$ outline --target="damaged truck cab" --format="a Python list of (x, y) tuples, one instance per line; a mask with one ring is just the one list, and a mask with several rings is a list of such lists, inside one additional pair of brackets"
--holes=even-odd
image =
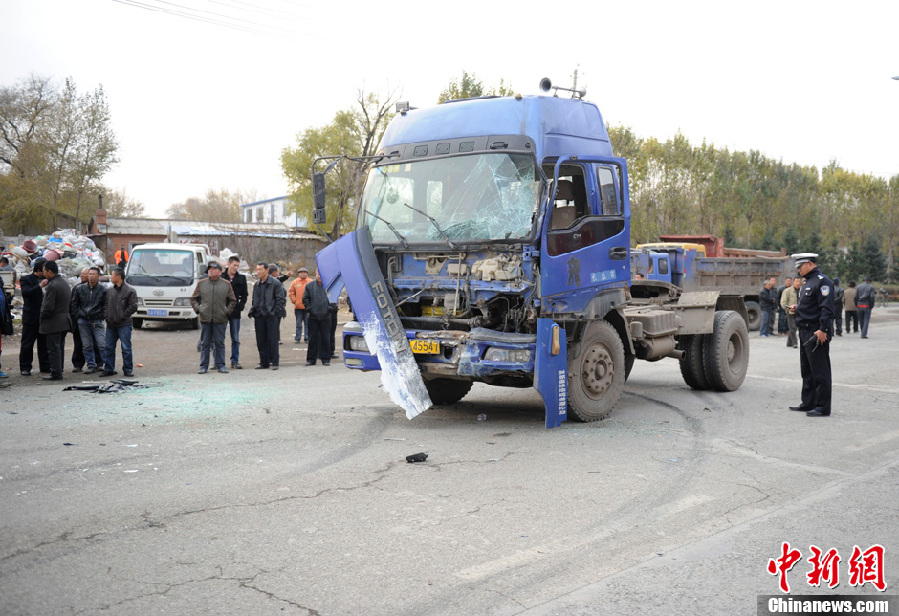
[(546, 96), (517, 96), (456, 101), (429, 108), (403, 111), (390, 123), (367, 177), (358, 209), (357, 230), (327, 247), (317, 258), (323, 281), (332, 297), (345, 285), (357, 321), (344, 327), (343, 352), (345, 365), (352, 369), (390, 371), (403, 387), (420, 379), (430, 400), (416, 403), (410, 417), (430, 405), (456, 402), (466, 395), (475, 381), (502, 386), (538, 388), (546, 404), (546, 427), (556, 426), (570, 414), (585, 422), (605, 418), (617, 401), (635, 359), (678, 358), (689, 385), (728, 391), (740, 387), (748, 361), (748, 342), (739, 301), (708, 293), (693, 294), (645, 287), (641, 299), (630, 298), (630, 210), (626, 161), (614, 156), (600, 110), (590, 102)]

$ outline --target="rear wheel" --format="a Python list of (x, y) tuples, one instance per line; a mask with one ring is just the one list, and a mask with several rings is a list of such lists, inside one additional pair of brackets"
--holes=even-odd
[(142, 328), (143, 323), (143, 319), (141, 318), (132, 318), (133, 327), (134, 329), (138, 329)]
[(437, 379), (425, 380), (425, 385), (432, 403), (436, 406), (452, 404), (461, 400), (470, 390), (473, 382), (461, 380), (439, 378)]
[(706, 390), (710, 388), (709, 382), (706, 376), (703, 357), (704, 339), (705, 335), (689, 335), (678, 338), (678, 348), (685, 353), (680, 360), (680, 365), (681, 373), (685, 383), (692, 388), (698, 390)]
[(759, 304), (754, 301), (746, 301), (745, 305), (747, 312), (748, 323), (747, 323), (749, 331), (757, 331), (760, 329), (761, 319), (761, 309)]
[(733, 311), (718, 311), (715, 315), (713, 333), (705, 336), (703, 354), (705, 373), (712, 388), (718, 391), (735, 391), (743, 383), (748, 368), (749, 358), (749, 341), (746, 323), (738, 313)]
[(614, 328), (608, 322), (598, 321), (588, 325), (580, 342), (575, 345), (574, 352), (569, 355), (568, 366), (569, 377), (568, 398), (569, 414), (574, 418), (584, 422), (600, 420), (607, 417), (620, 397), (624, 387), (626, 367), (623, 343)]

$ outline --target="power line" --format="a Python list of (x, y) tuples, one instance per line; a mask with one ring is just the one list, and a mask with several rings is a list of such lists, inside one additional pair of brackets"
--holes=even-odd
[(124, 5), (143, 9), (223, 27), (239, 31), (290, 40), (295, 40), (299, 37), (290, 30), (213, 11), (193, 8), (165, 0), (150, 0), (153, 4), (136, 0), (112, 0)]

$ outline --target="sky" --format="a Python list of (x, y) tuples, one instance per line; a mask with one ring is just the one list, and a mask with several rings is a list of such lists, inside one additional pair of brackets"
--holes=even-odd
[(757, 150), (774, 159), (822, 168), (834, 159), (845, 169), (887, 177), (899, 174), (899, 79), (899, 7), (895, 0), (845, 2), (789, 0), (742, 2), (573, 0), (549, 3), (459, 0), (448, 2), (375, 3), (350, 0), (327, 2), (279, 0), (0, 0), (0, 86), (9, 87), (33, 74), (61, 81), (70, 76), (82, 94), (103, 86), (120, 146), (118, 165), (102, 181), (144, 204), (148, 216), (162, 217), (166, 208), (212, 189), (240, 190), (261, 199), (282, 196), (290, 189), (280, 167), (281, 150), (294, 146), (303, 130), (327, 124), (337, 111), (353, 107), (359, 89), (384, 94), (395, 91), (416, 108), (435, 104), (439, 93), (465, 69), (491, 87), (503, 79), (521, 94), (539, 94), (539, 80), (547, 76), (557, 85), (571, 85), (575, 69), (587, 100), (597, 103), (607, 124), (629, 126), (638, 136), (668, 140), (679, 131), (697, 146), (704, 141), (733, 150)]

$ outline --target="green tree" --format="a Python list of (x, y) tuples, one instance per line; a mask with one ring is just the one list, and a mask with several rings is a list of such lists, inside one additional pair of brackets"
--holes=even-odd
[(509, 96), (514, 94), (511, 85), (506, 85), (503, 79), (501, 79), (499, 85), (491, 88), (485, 88), (483, 82), (473, 73), (469, 73), (463, 69), (461, 79), (453, 78), (450, 82), (446, 89), (441, 92), (438, 98), (438, 103), (442, 103), (450, 100), (458, 100), (488, 96)]
[(882, 281), (886, 279), (887, 269), (887, 262), (886, 257), (881, 249), (881, 239), (873, 235), (869, 235), (863, 242), (860, 249), (860, 265), (865, 275), (870, 275), (873, 280)]
[(118, 143), (111, 126), (111, 117), (102, 87), (81, 96), (73, 80), (67, 78), (62, 87), (57, 87), (50, 79), (33, 75), (13, 86), (0, 88), (0, 177), (0, 218), (17, 230), (55, 228), (62, 213), (79, 223), (87, 222), (82, 207), (86, 195), (99, 189), (99, 181), (117, 162)]
[[(359, 89), (355, 107), (337, 113), (330, 123), (324, 126), (308, 129), (298, 135), (296, 147), (282, 150), (281, 160), (283, 173), (288, 180), (290, 188), (289, 197), (293, 212), (312, 221), (312, 164), (318, 158), (328, 156), (363, 157), (375, 155), (388, 123), (396, 115), (392, 110), (397, 99), (396, 91), (392, 91), (382, 99), (380, 94), (368, 93)], [(365, 175), (365, 167), (359, 163), (347, 160), (339, 163), (326, 177), (326, 228), (330, 237), (335, 238), (350, 230), (355, 220), (355, 209), (359, 202)], [(321, 162), (315, 171), (323, 171), (325, 166)]]
[(784, 233), (782, 240), (783, 247), (788, 255), (798, 253), (800, 250), (800, 243), (799, 236), (794, 227), (790, 226)]

